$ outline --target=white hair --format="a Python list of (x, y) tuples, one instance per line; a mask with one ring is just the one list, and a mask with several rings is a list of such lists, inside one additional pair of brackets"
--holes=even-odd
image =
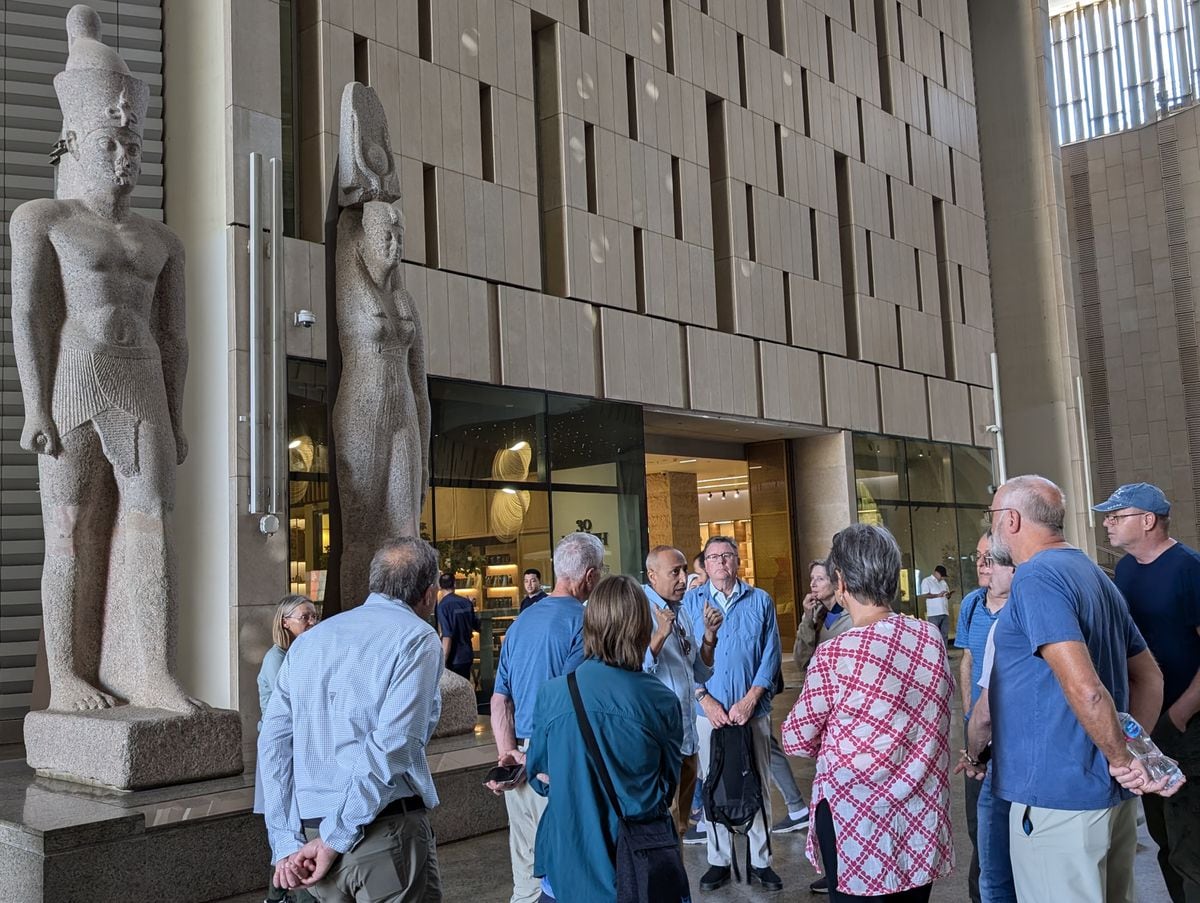
[(555, 549), (553, 556), (554, 577), (556, 581), (564, 579), (576, 582), (582, 580), (589, 568), (599, 569), (603, 565), (604, 547), (600, 540), (592, 534), (583, 532), (576, 532), (564, 536)]

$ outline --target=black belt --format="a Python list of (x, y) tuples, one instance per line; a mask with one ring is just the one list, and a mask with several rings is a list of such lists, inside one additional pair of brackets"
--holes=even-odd
[[(416, 812), (424, 811), (426, 807), (422, 799), (418, 796), (410, 796), (394, 800), (383, 808), (377, 815), (376, 819)], [(304, 828), (318, 828), (324, 819), (318, 818), (301, 819), (301, 823)]]

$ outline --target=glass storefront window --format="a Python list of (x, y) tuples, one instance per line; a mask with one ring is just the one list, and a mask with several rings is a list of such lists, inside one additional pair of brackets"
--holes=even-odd
[(586, 398), (551, 396), (548, 401), (548, 427), (552, 484), (607, 487), (630, 492), (632, 480), (644, 479), (644, 447), (642, 414), (640, 407)]
[(494, 481), (504, 483), (546, 483), (545, 436), (546, 395), (541, 393), (433, 379), (429, 381), (432, 418), (431, 478), (435, 481)]
[(919, 582), (939, 564), (947, 569), (952, 594), (950, 612), (953, 625), (963, 597), (978, 585), (972, 554), (982, 529), (982, 513), (990, 500), (989, 485), (992, 479), (991, 452), (987, 449), (869, 435), (855, 435), (853, 441), (859, 522), (884, 525), (894, 534), (902, 553), (900, 608), (905, 613), (924, 616), (923, 606), (918, 604)]
[(953, 445), (951, 449), (952, 454), (955, 490), (955, 501), (960, 504), (971, 504), (989, 506), (994, 493), (993, 488), (992, 453), (987, 449)]
[(905, 459), (905, 440), (865, 435), (855, 435), (853, 441), (855, 472), (859, 511), (872, 508), (878, 500), (899, 501), (908, 499), (908, 477)]
[(906, 458), (908, 471), (909, 497), (914, 502), (950, 503), (954, 501), (954, 491), (950, 449), (948, 445), (927, 442), (907, 441)]
[(294, 359), (288, 359), (288, 433), (289, 481), (288, 485), (289, 571), (289, 591), (305, 595), (317, 602), (324, 600), (330, 543), (329, 472), (326, 368), (323, 363)]

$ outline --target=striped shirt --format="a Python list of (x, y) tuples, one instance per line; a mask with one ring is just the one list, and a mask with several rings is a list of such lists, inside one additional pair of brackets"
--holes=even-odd
[(320, 819), (320, 836), (333, 850), (348, 852), (362, 839), (363, 831), (386, 805), (397, 799), (416, 795), (431, 809), (439, 803), (426, 759), (426, 747), (440, 716), (439, 680), (443, 669), (441, 644), (433, 628), (405, 603), (372, 593), (363, 605), (326, 620), (298, 637), (290, 648), (264, 716), (258, 744), (258, 770), (264, 789), (265, 815), (274, 863), (300, 849), (305, 841), (300, 819)]
[[(980, 588), (968, 595), (961, 605), (954, 643), (956, 647), (969, 650), (971, 654), (971, 710), (978, 701), (981, 692), (980, 681), (982, 674), (987, 641), (992, 628), (999, 616), (1002, 608), (994, 613), (986, 605), (986, 589)], [(968, 720), (970, 712), (963, 713)]]

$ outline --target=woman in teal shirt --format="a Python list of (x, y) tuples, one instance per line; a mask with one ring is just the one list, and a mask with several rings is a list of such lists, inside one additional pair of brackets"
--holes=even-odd
[[(661, 681), (641, 669), (652, 630), (648, 602), (639, 584), (627, 575), (604, 578), (592, 593), (584, 614), (583, 635), (586, 660), (576, 671), (580, 695), (626, 819), (637, 820), (669, 813), (681, 764), (682, 725), (679, 701)], [(538, 693), (533, 732), (525, 764), (532, 788), (550, 800), (536, 832), (535, 874), (543, 877), (543, 900), (560, 900), (566, 903), (605, 903), (616, 899), (614, 866), (619, 817), (611, 807), (597, 772), (592, 768), (564, 676), (545, 683)]]

